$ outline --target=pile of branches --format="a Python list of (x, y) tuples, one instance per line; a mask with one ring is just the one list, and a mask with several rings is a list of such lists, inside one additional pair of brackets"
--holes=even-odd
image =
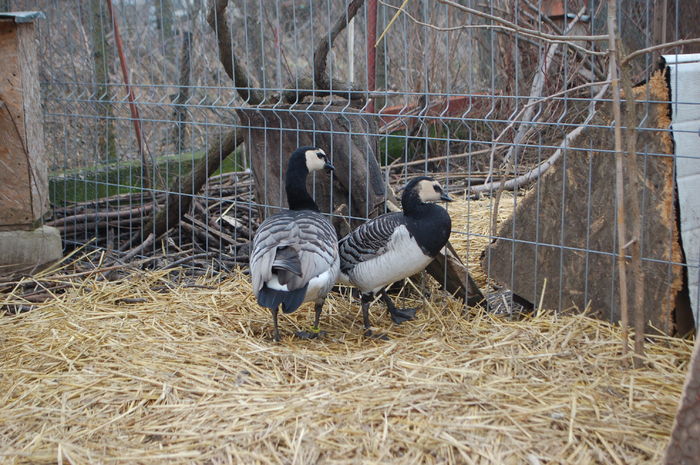
[(259, 222), (257, 209), (253, 207), (254, 199), (252, 176), (248, 172), (228, 173), (210, 178), (198, 195), (189, 197), (189, 205), (184, 214), (168, 222), (169, 228), (159, 234), (154, 230), (153, 219), (158, 206), (166, 203), (168, 193), (163, 192), (122, 194), (90, 201), (77, 203), (55, 209), (53, 219), (46, 224), (59, 229), (67, 247), (84, 244), (106, 250), (112, 263), (124, 263), (136, 257), (145, 258), (150, 267), (171, 267), (186, 264), (201, 268), (213, 265), (220, 270), (248, 262), (248, 244)]

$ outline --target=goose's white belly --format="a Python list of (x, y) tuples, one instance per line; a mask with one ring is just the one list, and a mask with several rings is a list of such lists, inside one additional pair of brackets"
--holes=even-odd
[(332, 270), (329, 270), (313, 278), (309, 281), (304, 301), (307, 302), (311, 301), (315, 301), (321, 294), (325, 294), (334, 283), (328, 282), (332, 279)]
[(350, 281), (363, 292), (375, 292), (390, 284), (420, 272), (431, 262), (432, 258), (424, 253), (413, 238), (411, 238), (405, 226), (400, 226), (392, 236), (387, 246), (385, 253), (370, 260), (357, 264), (349, 274)]

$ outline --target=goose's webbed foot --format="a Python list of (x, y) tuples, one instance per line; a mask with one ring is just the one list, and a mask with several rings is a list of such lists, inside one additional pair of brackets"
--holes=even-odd
[(387, 291), (382, 291), (381, 296), (382, 301), (385, 303), (390, 314), (391, 318), (394, 323), (399, 324), (414, 319), (416, 315), (416, 308), (397, 308), (391, 299), (386, 292)]

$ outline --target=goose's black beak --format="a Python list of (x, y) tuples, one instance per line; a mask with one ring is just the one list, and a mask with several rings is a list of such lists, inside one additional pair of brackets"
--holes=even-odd
[(441, 200), (448, 202), (453, 202), (454, 200), (453, 198), (449, 196), (446, 192), (443, 192), (440, 197)]
[(335, 168), (334, 167), (329, 161), (326, 161), (324, 165), (324, 168), (327, 172), (334, 171)]

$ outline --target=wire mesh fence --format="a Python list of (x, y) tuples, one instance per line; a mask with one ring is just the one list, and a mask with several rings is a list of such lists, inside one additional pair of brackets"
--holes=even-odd
[[(86, 244), (110, 250), (120, 260), (152, 256), (149, 266), (202, 262), (224, 271), (247, 261), (247, 245), (262, 217), (283, 203), (283, 167), (290, 148), (309, 143), (321, 146), (335, 160), (347, 159), (346, 173), (334, 176), (332, 191), (316, 178), (312, 190), (340, 231), (388, 210), (394, 194), (412, 176), (429, 173), (461, 200), (450, 206), (454, 251), (481, 290), (500, 299), (562, 310), (576, 306), (615, 321), (621, 317), (619, 273), (630, 276), (630, 296), (644, 294), (648, 319), (668, 333), (685, 327), (679, 314), (698, 307), (698, 252), (682, 248), (675, 183), (677, 157), (697, 160), (697, 154), (674, 151), (673, 133), (693, 134), (698, 128), (670, 130), (668, 119), (700, 104), (653, 87), (682, 88), (659, 63), (659, 49), (633, 56), (634, 51), (697, 36), (697, 14), (684, 1), (618, 0), (616, 18), (620, 32), (617, 59), (623, 61), (623, 105), (615, 101), (610, 73), (608, 1), (456, 1), (258, 0), (201, 2), (188, 0), (42, 1), (9, 0), (8, 8), (44, 10), (47, 19), (38, 22), (46, 149), (50, 160), (50, 199), (54, 213), (48, 223), (60, 227), (67, 250)], [(636, 171), (615, 167), (623, 152), (635, 153)], [(673, 54), (699, 51), (697, 42), (669, 49)], [(623, 132), (622, 145), (616, 144), (615, 119)], [(628, 235), (619, 236), (618, 224), (627, 224)], [(628, 202), (620, 207), (619, 191)]]

